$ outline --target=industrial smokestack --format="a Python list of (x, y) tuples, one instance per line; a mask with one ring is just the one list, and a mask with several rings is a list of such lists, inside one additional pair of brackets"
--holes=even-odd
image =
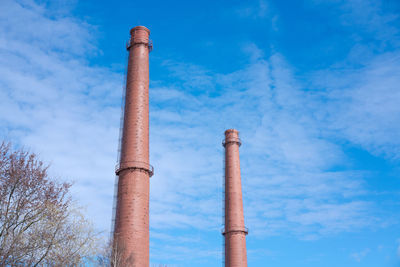
[(241, 144), (238, 131), (234, 129), (229, 129), (225, 131), (225, 139), (222, 144), (225, 148), (225, 227), (223, 233), (225, 240), (225, 267), (247, 267), (246, 244), (245, 236), (249, 233), (244, 223), (243, 204), (242, 198), (241, 179), (240, 169), (239, 148)]
[(118, 178), (117, 200), (115, 218), (113, 248), (114, 258), (124, 266), (149, 266), (149, 179), (153, 173), (153, 169), (149, 162), (149, 56), (152, 46), (149, 38), (150, 30), (143, 26), (137, 26), (130, 30), (131, 38), (127, 45), (129, 53), (128, 66), (126, 84), (125, 104), (120, 159), (116, 169), (116, 174)]

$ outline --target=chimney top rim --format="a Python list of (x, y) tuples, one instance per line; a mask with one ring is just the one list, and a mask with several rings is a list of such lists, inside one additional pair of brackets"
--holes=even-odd
[(141, 25), (133, 27), (130, 31), (130, 34), (133, 35), (133, 33), (137, 30), (142, 30), (146, 31), (150, 36), (150, 31), (147, 27), (143, 26), (139, 26)]
[(238, 130), (234, 129), (228, 129), (225, 131), (225, 135), (229, 133), (234, 133), (238, 134), (240, 132)]

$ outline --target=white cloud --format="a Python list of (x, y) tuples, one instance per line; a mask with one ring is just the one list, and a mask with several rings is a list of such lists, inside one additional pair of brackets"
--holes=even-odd
[(371, 48), (386, 48), (392, 46), (397, 46), (400, 44), (398, 27), (396, 25), (400, 19), (399, 15), (388, 9), (385, 4), (385, 1), (363, 0), (350, 0), (346, 1), (336, 0), (309, 0), (308, 3), (312, 6), (317, 5), (317, 7), (326, 7), (328, 15), (332, 12), (336, 15), (331, 17), (343, 26), (351, 28), (353, 38), (355, 43), (363, 41)]
[(353, 253), (352, 252), (351, 256), (355, 261), (359, 262), (369, 254), (371, 250), (368, 248), (364, 250), (359, 252)]
[(399, 152), (400, 146), (400, 127), (397, 123), (400, 117), (400, 108), (398, 104), (400, 100), (400, 93), (398, 86), (400, 79), (395, 73), (400, 72), (400, 54), (397, 52), (388, 52), (375, 57), (366, 63), (364, 67), (355, 70), (350, 72), (345, 70), (329, 71), (325, 71), (318, 73), (318, 78), (314, 79), (316, 84), (328, 92), (326, 96), (330, 102), (327, 107), (328, 112), (326, 129), (332, 130), (335, 134), (341, 138), (345, 138), (378, 156), (383, 156), (389, 159), (398, 160), (400, 156)]
[(344, 29), (352, 32), (353, 46), (345, 59), (337, 62), (328, 69), (317, 71), (314, 76), (309, 79), (316, 91), (326, 103), (327, 108), (323, 108), (323, 115), (320, 119), (321, 123), (325, 122), (324, 130), (332, 130), (331, 134), (349, 141), (377, 156), (382, 156), (388, 159), (399, 160), (399, 145), (400, 129), (398, 122), (400, 115), (400, 109), (398, 104), (400, 100), (400, 94), (398, 87), (400, 80), (396, 74), (400, 69), (400, 53), (397, 48), (400, 43), (399, 29), (394, 25), (400, 18), (390, 10), (385, 9), (382, 1), (362, 1), (358, 0), (344, 1), (334, 1), (309, 1), (315, 4), (329, 6), (329, 10), (341, 11), (340, 16), (332, 16), (331, 19), (338, 19)]
[[(243, 140), (242, 155), (242, 167), (245, 199), (246, 219), (251, 230), (258, 236), (288, 233), (307, 239), (367, 227), (374, 223), (373, 215), (369, 215), (373, 205), (367, 201), (357, 199), (366, 194), (363, 184), (363, 172), (331, 171), (332, 166), (344, 164), (346, 157), (338, 145), (321, 131), (321, 123), (314, 113), (320, 99), (312, 93), (302, 89), (301, 84), (293, 78), (290, 68), (278, 54), (266, 61), (257, 56), (245, 68), (229, 74), (213, 74), (203, 69), (199, 73), (199, 67), (169, 62), (173, 65), (172, 72), (178, 80), (175, 84), (187, 84), (186, 77), (192, 83), (192, 74), (205, 76), (201, 81), (210, 81), (219, 93), (216, 97), (200, 92), (195, 103), (180, 100), (192, 98), (191, 93), (179, 94), (175, 100), (167, 99), (164, 106), (161, 100), (155, 94), (153, 100), (166, 112), (180, 118), (172, 123), (159, 121), (154, 117), (152, 141), (154, 164), (161, 168), (152, 184), (152, 204), (156, 207), (152, 211), (153, 225), (168, 225), (206, 229), (213, 227), (217, 228), (221, 206), (220, 201), (221, 184), (222, 150), (220, 143), (223, 131), (227, 128), (235, 127), (239, 129)], [(160, 88), (156, 88), (157, 94), (164, 90), (161, 96), (166, 95), (171, 90), (167, 84)], [(202, 88), (202, 82), (192, 88)], [(168, 105), (169, 101), (174, 101), (174, 105)], [(203, 207), (199, 208), (200, 201)]]
[(268, 14), (269, 10), (269, 6), (267, 1), (263, 0), (257, 0), (259, 1), (255, 1), (249, 5), (240, 7), (235, 9), (236, 13), (241, 17), (247, 17), (255, 19), (258, 18), (263, 18)]
[(95, 48), (91, 33), (92, 27), (82, 22), (67, 16), (51, 17), (46, 8), (30, 1), (19, 2), (11, 1), (1, 1), (0, 9), (7, 10), (0, 15), (0, 81), (0, 122), (2, 126), (2, 135), (38, 153), (44, 161), (52, 161), (51, 173), (60, 178), (75, 181), (74, 193), (85, 206), (99, 228), (108, 230), (110, 222), (113, 181), (113, 167), (116, 156), (119, 109), (118, 101), (121, 90), (122, 75), (114, 73), (105, 68), (90, 67), (86, 62), (85, 53)]

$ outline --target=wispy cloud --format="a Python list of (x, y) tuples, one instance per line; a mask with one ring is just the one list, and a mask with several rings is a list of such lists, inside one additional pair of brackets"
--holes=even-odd
[(400, 99), (400, 94), (398, 89), (399, 77), (395, 73), (399, 72), (400, 64), (400, 51), (396, 48), (400, 43), (400, 35), (395, 23), (399, 21), (400, 17), (396, 14), (384, 10), (382, 1), (362, 1), (354, 0), (345, 2), (329, 1), (324, 4), (331, 4), (332, 8), (344, 11), (340, 19), (345, 29), (353, 31), (354, 43), (347, 58), (336, 63), (328, 69), (317, 71), (312, 79), (315, 87), (325, 92), (330, 105), (328, 123), (330, 126), (325, 129), (331, 129), (352, 142), (362, 147), (375, 155), (397, 160), (399, 156), (399, 146), (400, 128), (397, 123), (400, 116), (400, 111), (398, 103)]
[(400, 116), (400, 108), (398, 104), (400, 100), (400, 94), (398, 87), (400, 80), (396, 74), (400, 69), (400, 54), (397, 52), (390, 52), (376, 57), (361, 68), (350, 72), (346, 70), (340, 70), (331, 72), (325, 71), (322, 75), (324, 80), (322, 84), (329, 92), (329, 96), (332, 101), (329, 121), (331, 124), (330, 128), (340, 133), (349, 140), (363, 147), (376, 155), (382, 155), (390, 159), (398, 159), (400, 155), (399, 152), (400, 143), (398, 142), (400, 134), (400, 128), (397, 123)]
[(90, 216), (98, 222), (97, 226), (102, 229), (107, 229), (110, 223), (113, 180), (113, 165), (117, 140), (119, 111), (118, 100), (120, 98), (122, 75), (112, 72), (105, 68), (90, 67), (85, 54), (96, 48), (91, 31), (93, 27), (69, 16), (53, 16), (46, 8), (31, 1), (16, 2), (12, 1), (1, 1), (0, 8), (7, 11), (0, 14), (0, 93), (0, 118), (2, 135), (21, 145), (26, 146), (39, 153), (43, 160), (52, 162), (51, 172), (56, 176), (75, 181), (74, 192), (87, 208)]
[[(168, 166), (168, 172), (163, 168), (154, 180), (154, 187), (161, 187), (167, 195), (152, 194), (153, 205), (159, 202), (163, 204), (163, 209), (153, 209), (153, 213), (162, 212), (162, 216), (152, 218), (166, 218), (179, 220), (181, 224), (188, 221), (184, 218), (171, 216), (170, 209), (175, 210), (176, 214), (191, 214), (190, 226), (207, 228), (218, 223), (220, 211), (215, 208), (220, 200), (218, 196), (221, 189), (221, 145), (216, 135), (222, 138), (224, 128), (237, 127), (241, 132), (244, 143), (242, 150), (245, 195), (246, 199), (246, 218), (251, 229), (258, 234), (270, 235), (289, 231), (304, 238), (315, 238), (321, 235), (365, 227), (372, 223), (373, 218), (367, 214), (372, 204), (357, 198), (366, 193), (363, 184), (362, 173), (347, 171), (332, 171), (331, 168), (344, 162), (346, 158), (340, 147), (321, 131), (321, 122), (315, 118), (314, 110), (319, 100), (311, 91), (304, 90), (294, 78), (281, 56), (275, 55), (267, 61), (257, 56), (246, 68), (229, 74), (211, 74), (205, 70), (201, 72), (204, 77), (194, 88), (202, 88), (204, 81), (208, 81), (214, 85), (210, 88), (218, 88), (219, 95), (196, 93), (200, 103), (181, 101), (192, 97), (179, 95), (174, 105), (160, 104), (163, 110), (183, 120), (172, 124), (164, 123), (161, 129), (155, 122), (152, 140), (154, 147), (161, 148), (158, 144), (170, 144), (152, 153), (157, 154), (160, 162), (154, 161), (156, 166)], [(191, 84), (193, 72), (199, 73), (196, 67), (176, 62), (171, 70), (178, 80), (183, 80), (177, 84), (186, 84), (186, 76)], [(168, 91), (169, 85), (154, 90), (158, 93), (161, 90)], [(197, 209), (199, 200), (205, 205), (205, 209)], [(153, 94), (153, 101), (158, 102), (158, 96)], [(164, 204), (170, 199), (174, 199), (174, 203)], [(165, 184), (159, 181), (165, 179)], [(168, 160), (168, 164), (161, 163)]]
[(389, 45), (399, 45), (399, 39), (394, 37), (399, 37), (399, 32), (398, 27), (395, 26), (400, 19), (399, 15), (385, 8), (385, 1), (363, 0), (352, 0), (348, 1), (332, 0), (327, 1), (315, 0), (310, 0), (308, 3), (319, 6), (328, 6), (331, 13), (332, 12), (340, 12), (338, 16), (335, 16), (339, 23), (346, 27), (352, 28), (353, 35), (352, 33), (355, 43), (363, 42), (372, 45), (373, 41), (380, 41), (371, 47), (384, 46), (388, 48)]
[(362, 259), (366, 257), (371, 251), (371, 250), (367, 248), (368, 249), (366, 249), (362, 251), (351, 254), (351, 256), (354, 260), (358, 262), (362, 261)]
[(246, 18), (257, 19), (263, 18), (269, 15), (270, 13), (270, 6), (269, 1), (262, 0), (259, 0), (255, 1), (251, 1), (240, 6), (235, 8), (235, 13), (240, 17)]

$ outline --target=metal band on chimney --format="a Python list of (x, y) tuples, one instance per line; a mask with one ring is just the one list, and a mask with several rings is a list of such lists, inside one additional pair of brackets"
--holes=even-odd
[(225, 235), (227, 234), (236, 233), (245, 233), (243, 234), (248, 235), (249, 230), (247, 229), (249, 228), (244, 227), (246, 228), (238, 229), (231, 229), (227, 231), (224, 230), (226, 229), (222, 229), (222, 235), (226, 236)]
[(145, 172), (149, 174), (149, 177), (152, 177), (154, 173), (154, 169), (152, 165), (149, 164), (144, 162), (134, 161), (130, 161), (128, 162), (122, 162), (116, 165), (115, 171), (116, 175), (119, 175), (119, 173), (125, 170), (137, 170)]
[(231, 138), (233, 137), (229, 138), (228, 140), (224, 139), (222, 143), (222, 144), (225, 148), (227, 144), (232, 144), (230, 143), (237, 144), (240, 146), (241, 146), (241, 142), (240, 138)]
[(150, 53), (153, 49), (153, 44), (151, 40), (145, 41), (138, 41), (132, 42), (132, 40), (129, 40), (126, 45), (126, 49), (129, 51), (130, 48), (135, 45), (143, 44), (148, 47)]

